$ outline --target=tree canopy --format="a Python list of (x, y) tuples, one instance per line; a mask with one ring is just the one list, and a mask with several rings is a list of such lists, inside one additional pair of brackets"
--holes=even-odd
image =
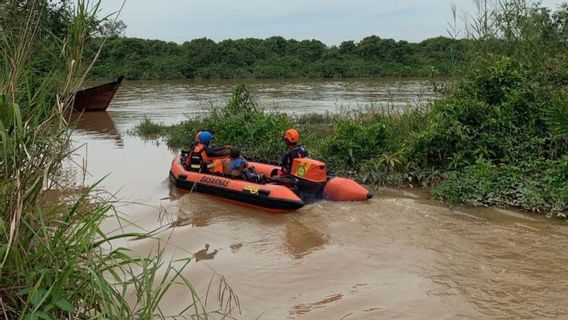
[[(459, 40), (443, 37), (432, 38), (418, 43), (385, 39), (373, 35), (358, 41), (344, 41), (338, 46), (328, 46), (318, 40), (294, 40), (276, 36), (265, 39), (249, 38), (216, 42), (206, 38), (196, 39), (179, 44), (165, 41), (122, 37), (112, 37), (108, 39), (97, 64), (92, 71), (92, 78), (111, 78), (119, 75), (125, 75), (127, 79), (170, 79), (251, 78), (278, 78), (282, 77), (295, 78), (309, 77), (330, 78), (449, 75), (455, 73), (465, 58), (465, 48), (468, 44), (468, 40)], [(95, 41), (91, 43), (91, 53), (97, 48), (99, 42)]]

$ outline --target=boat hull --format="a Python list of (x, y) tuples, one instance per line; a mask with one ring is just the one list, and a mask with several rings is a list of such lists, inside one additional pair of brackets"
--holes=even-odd
[[(326, 182), (320, 199), (331, 201), (365, 201), (371, 199), (374, 194), (370, 192), (364, 187), (359, 184), (354, 180), (342, 177), (329, 176), (327, 182)], [(267, 176), (273, 176), (280, 173), (281, 167), (264, 163), (254, 162), (249, 162), (250, 165), (255, 167), (256, 171)]]
[(194, 192), (204, 193), (220, 197), (245, 204), (263, 208), (274, 212), (283, 213), (299, 209), (304, 206), (304, 202), (291, 190), (285, 186), (274, 184), (259, 184), (237, 179), (232, 179), (222, 176), (189, 171), (184, 168), (181, 162), (180, 155), (177, 155), (172, 162), (170, 173), (170, 179), (175, 185), (178, 188)]
[(121, 76), (114, 81), (97, 86), (80, 90), (76, 92), (73, 102), (73, 110), (82, 112), (89, 111), (105, 111), (108, 107), (118, 89), (122, 83), (123, 77)]

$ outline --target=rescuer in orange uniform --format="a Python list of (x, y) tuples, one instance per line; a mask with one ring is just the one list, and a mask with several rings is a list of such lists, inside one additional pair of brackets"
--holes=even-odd
[(187, 169), (192, 171), (207, 172), (215, 159), (227, 157), (230, 153), (230, 147), (227, 146), (223, 147), (218, 147), (210, 145), (213, 139), (213, 135), (207, 131), (200, 131), (197, 136), (197, 143), (193, 144), (189, 153), (185, 159), (184, 164)]
[(300, 135), (297, 130), (292, 128), (286, 131), (283, 136), (283, 140), (285, 141), (287, 149), (287, 153), (282, 157), (281, 163), (282, 171), (282, 175), (288, 175), (291, 171), (292, 166), (294, 158), (303, 158), (308, 157), (308, 152), (302, 147), (297, 144), (301, 141)]

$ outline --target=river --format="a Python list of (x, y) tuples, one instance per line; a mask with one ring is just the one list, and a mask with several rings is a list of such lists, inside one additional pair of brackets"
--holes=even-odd
[[(162, 141), (146, 141), (127, 132), (145, 118), (164, 123), (174, 123), (188, 116), (200, 116), (208, 107), (226, 102), (234, 82), (127, 82), (119, 90), (107, 112), (84, 114), (74, 130), (73, 139), (79, 147), (65, 167), (78, 177), (74, 184), (90, 184), (109, 174), (99, 185), (117, 200), (116, 209), (123, 219), (120, 225), (125, 231), (156, 231), (153, 239), (132, 240), (121, 244), (129, 247), (133, 255), (148, 256), (163, 248), (166, 260), (194, 257), (182, 274), (189, 279), (204, 301), (209, 287), (208, 310), (216, 309), (219, 274), (239, 297), (240, 309), (233, 310), (232, 317), (239, 319), (568, 319), (568, 228), (564, 223), (508, 210), (489, 208), (475, 209), (471, 208), (453, 209), (431, 200), (420, 190), (380, 190), (371, 201), (359, 203), (320, 202), (282, 216), (228, 203), (207, 195), (183, 193), (170, 186), (168, 179), (169, 166), (174, 154)], [(429, 81), (389, 79), (385, 80), (315, 81), (262, 81), (250, 83), (261, 104), (282, 111), (300, 114), (307, 112), (329, 112), (372, 105), (399, 108), (419, 106), (434, 98)], [(182, 285), (175, 285), (166, 295), (161, 306), (165, 314), (175, 315), (191, 303), (191, 295)], [(108, 219), (102, 227), (111, 234), (120, 226), (116, 219)], [(210, 318), (219, 319), (223, 316), (213, 314)]]

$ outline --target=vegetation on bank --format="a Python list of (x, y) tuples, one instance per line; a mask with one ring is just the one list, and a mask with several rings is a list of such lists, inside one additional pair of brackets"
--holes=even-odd
[[(144, 234), (105, 234), (100, 227), (102, 221), (113, 214), (112, 203), (93, 192), (93, 186), (71, 192), (72, 200), (49, 197), (66, 191), (59, 189), (61, 162), (70, 151), (69, 129), (65, 120), (73, 93), (78, 87), (90, 61), (83, 60), (83, 48), (99, 23), (96, 18), (98, 5), (88, 6), (86, 1), (78, 1), (75, 7), (70, 7), (66, 1), (32, 1), (0, 1), (0, 266), (0, 318), (32, 320), (45, 319), (150, 319), (164, 316), (159, 307), (160, 300), (171, 286), (181, 284), (187, 287), (191, 298), (186, 301), (197, 319), (208, 317), (190, 283), (178, 273), (188, 263), (189, 259), (172, 263), (165, 262), (159, 252), (153, 257), (131, 257), (127, 248), (113, 246), (115, 240), (144, 237)], [(222, 297), (222, 304), (233, 298), (232, 293)]]
[[(302, 131), (304, 143), (313, 157), (326, 161), (332, 170), (358, 177), (368, 183), (375, 184), (424, 186), (430, 190), (433, 196), (453, 204), (504, 206), (555, 214), (565, 217), (568, 212), (568, 44), (568, 5), (564, 4), (553, 12), (538, 5), (528, 5), (522, 1), (504, 1), (497, 7), (474, 19), (476, 32), (470, 36), (479, 44), (468, 55), (467, 71), (442, 97), (423, 110), (411, 108), (401, 113), (374, 109), (353, 111), (340, 114), (311, 115), (299, 117), (276, 113), (267, 113), (252, 100), (246, 88), (238, 86), (227, 106), (212, 110), (208, 116), (188, 120), (178, 125), (154, 130), (166, 136), (170, 147), (186, 148), (197, 130), (208, 129), (216, 133), (216, 144), (239, 145), (248, 157), (277, 160), (285, 146), (279, 147), (282, 132), (293, 125)], [(138, 127), (142, 131), (151, 122)]]
[[(116, 36), (109, 39), (90, 75), (93, 78), (108, 79), (122, 74), (128, 79), (218, 79), (241, 78), (342, 78), (398, 76), (436, 76), (453, 75), (463, 63), (465, 48), (470, 44), (468, 40), (458, 40), (445, 37), (438, 37), (415, 43), (390, 39), (383, 39), (377, 36), (369, 36), (358, 42), (344, 41), (338, 46), (329, 47), (317, 40), (304, 40), (300, 41), (278, 37), (263, 39), (251, 39), (225, 40), (217, 43), (207, 38), (191, 40), (180, 45), (172, 42), (121, 37)], [(94, 54), (100, 43), (94, 40), (88, 50)]]

